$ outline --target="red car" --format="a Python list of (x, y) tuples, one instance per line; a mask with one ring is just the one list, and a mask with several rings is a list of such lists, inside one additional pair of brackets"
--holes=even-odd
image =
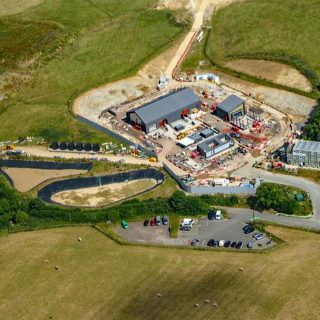
[(156, 218), (152, 218), (150, 221), (150, 226), (155, 226), (156, 224)]

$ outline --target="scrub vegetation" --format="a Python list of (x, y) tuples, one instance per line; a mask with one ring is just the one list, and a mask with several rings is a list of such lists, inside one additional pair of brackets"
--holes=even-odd
[(0, 70), (8, 79), (4, 91), (8, 97), (0, 103), (0, 117), (1, 121), (0, 136), (2, 140), (15, 139), (19, 136), (33, 135), (42, 136), (49, 140), (103, 141), (105, 136), (75, 120), (71, 114), (70, 107), (74, 98), (81, 93), (98, 85), (133, 74), (141, 65), (167, 47), (185, 31), (188, 25), (186, 22), (177, 22), (173, 11), (154, 9), (155, 0), (120, 1), (112, 0), (103, 1), (61, 0), (47, 0), (37, 6), (32, 7), (20, 14), (0, 18)]
[(272, 209), (278, 212), (287, 214), (294, 215), (304, 216), (312, 214), (312, 206), (311, 201), (307, 193), (301, 190), (294, 187), (282, 185), (271, 183), (263, 183), (257, 190), (255, 197), (253, 198), (252, 205), (255, 208), (263, 210)]
[[(1, 178), (0, 183), (0, 228), (4, 229), (8, 227), (11, 232), (34, 229), (63, 224), (92, 223), (97, 223), (107, 221), (118, 221), (121, 219), (137, 219), (148, 218), (158, 215), (180, 215), (197, 216), (206, 215), (210, 208), (223, 206), (234, 207), (251, 207), (257, 209), (270, 209), (279, 211), (287, 214), (304, 215), (308, 215), (312, 213), (312, 207), (309, 196), (301, 190), (294, 188), (270, 184), (264, 184), (258, 188), (257, 196), (247, 197), (232, 195), (219, 195), (187, 196), (183, 191), (176, 191), (169, 197), (157, 197), (140, 200), (137, 198), (107, 207), (103, 207), (98, 209), (63, 207), (44, 203), (37, 198), (33, 198), (28, 194), (23, 195), (9, 187)], [(304, 197), (303, 201), (298, 201), (295, 197), (299, 192)], [(158, 190), (156, 187), (152, 192)]]

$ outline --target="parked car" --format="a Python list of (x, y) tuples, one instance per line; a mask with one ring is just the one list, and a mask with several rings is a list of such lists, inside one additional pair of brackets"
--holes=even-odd
[(243, 243), (240, 241), (236, 244), (236, 249), (241, 249)]
[(166, 215), (162, 217), (162, 224), (164, 225), (168, 225), (168, 219), (167, 215)]
[(210, 210), (208, 214), (208, 220), (215, 220), (216, 214), (216, 212), (214, 210)]
[(230, 247), (235, 248), (237, 244), (237, 242), (235, 241), (233, 241), (230, 246)]
[(149, 224), (149, 220), (147, 219), (145, 220), (144, 220), (143, 224), (144, 226), (148, 226)]
[(249, 241), (247, 244), (247, 248), (250, 249), (254, 248), (253, 247), (253, 242)]
[(219, 247), (223, 247), (225, 243), (225, 241), (224, 240), (220, 240), (218, 244)]
[(218, 240), (213, 240), (213, 247), (219, 246), (217, 245), (219, 244)]
[(207, 246), (213, 246), (213, 245), (215, 241), (214, 239), (210, 239), (207, 243)]
[(150, 226), (155, 226), (156, 224), (156, 218), (152, 218), (150, 221)]
[(182, 220), (181, 225), (182, 226), (190, 226), (192, 227), (194, 223), (194, 220), (192, 219), (186, 218)]
[(193, 246), (197, 246), (199, 244), (200, 240), (198, 239), (194, 239), (191, 241), (191, 245)]
[(256, 240), (260, 240), (266, 237), (265, 236), (263, 233), (259, 233), (255, 238)]
[(156, 226), (160, 226), (161, 224), (161, 217), (160, 216), (156, 216)]
[(127, 224), (126, 220), (122, 219), (124, 220), (121, 220), (121, 225), (124, 229), (128, 229), (128, 222)]
[(243, 230), (245, 234), (249, 234), (253, 232), (255, 230), (253, 226), (251, 224), (247, 224), (243, 229)]
[(216, 213), (215, 221), (216, 220), (222, 220), (222, 215), (221, 210), (217, 210)]
[(224, 247), (227, 248), (229, 248), (231, 244), (231, 242), (232, 241), (228, 240), (224, 243)]
[(193, 228), (190, 226), (184, 225), (186, 226), (181, 225), (180, 228), (181, 231), (189, 231)]

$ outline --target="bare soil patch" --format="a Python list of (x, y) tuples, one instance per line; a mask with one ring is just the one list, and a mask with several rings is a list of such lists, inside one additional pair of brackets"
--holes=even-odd
[(25, 192), (29, 191), (38, 185), (48, 180), (81, 174), (86, 172), (86, 170), (77, 170), (73, 169), (59, 170), (45, 170), (41, 169), (21, 168), (4, 168), (3, 171), (5, 171), (13, 181), (14, 186), (17, 190), (21, 192)]
[(30, 8), (38, 5), (42, 3), (44, 0), (22, 0), (24, 1), (18, 0), (0, 0), (0, 16), (3, 16), (17, 14), (22, 12)]
[(142, 179), (140, 180), (130, 181), (126, 182), (109, 184), (104, 186), (98, 187), (85, 188), (76, 190), (68, 191), (64, 191), (53, 195), (52, 200), (58, 203), (66, 205), (79, 206), (87, 206), (94, 207), (106, 205), (126, 198), (134, 195), (139, 193), (152, 187), (156, 184), (156, 181), (152, 179)]
[(308, 79), (292, 67), (287, 65), (275, 62), (262, 60), (240, 59), (232, 61), (226, 63), (226, 67), (236, 70), (236, 71), (245, 73), (256, 77), (265, 79), (273, 82), (279, 84), (309, 92), (312, 90), (311, 84), (309, 83)]

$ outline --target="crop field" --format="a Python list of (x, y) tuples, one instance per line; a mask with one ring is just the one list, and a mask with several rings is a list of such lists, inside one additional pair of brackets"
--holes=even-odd
[(126, 246), (116, 244), (97, 231), (88, 227), (73, 227), (15, 234), (0, 237), (0, 262), (1, 268), (0, 311), (5, 319), (103, 319), (107, 320), (196, 319), (262, 319), (266, 320), (283, 319), (317, 319), (320, 312), (319, 297), (320, 247), (320, 236), (316, 234), (273, 227), (269, 230), (289, 243), (267, 254), (220, 252)]
[(283, 62), (295, 67), (309, 79), (314, 88), (319, 83), (320, 69), (320, 59), (319, 54), (320, 40), (318, 31), (320, 26), (320, 0), (307, 1), (291, 0), (282, 1), (274, 0), (249, 0), (244, 2), (234, 4), (218, 12), (213, 18), (213, 27), (208, 40), (206, 51), (211, 59), (220, 65), (223, 65), (229, 61), (235, 59), (263, 59)]
[[(18, 15), (0, 17), (0, 73), (10, 79), (3, 85), (8, 98), (0, 102), (1, 117), (0, 140), (15, 139), (20, 136), (33, 135), (42, 136), (50, 140), (70, 140), (103, 141), (103, 135), (75, 120), (72, 116), (70, 110), (71, 103), (76, 96), (91, 88), (132, 74), (144, 63), (176, 40), (186, 30), (186, 24), (176, 22), (173, 12), (165, 10), (153, 10), (154, 0), (121, 0), (97, 0), (93, 1), (71, 0), (47, 0), (36, 6), (32, 6)], [(0, 8), (10, 2), (1, 0)], [(27, 75), (32, 77), (27, 81), (21, 79)]]

